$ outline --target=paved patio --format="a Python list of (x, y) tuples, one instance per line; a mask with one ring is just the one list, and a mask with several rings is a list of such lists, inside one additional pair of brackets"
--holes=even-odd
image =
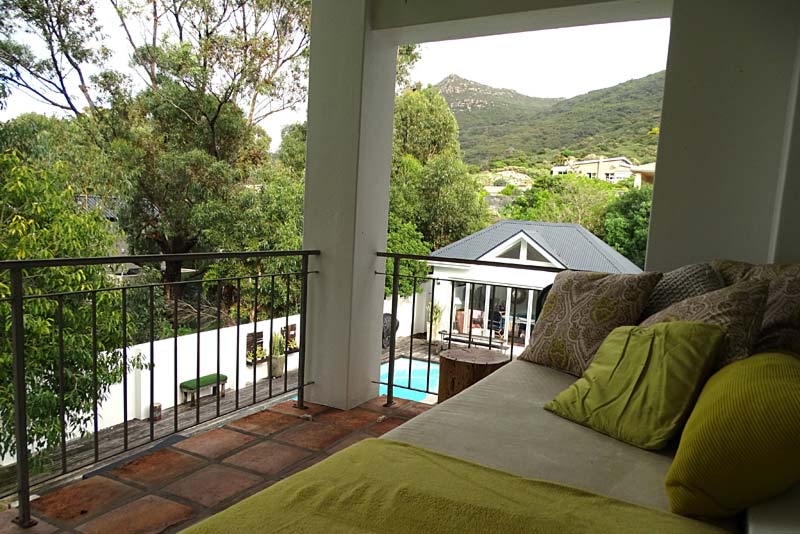
[(334, 453), (368, 437), (377, 437), (428, 409), (429, 405), (398, 399), (392, 408), (384, 408), (385, 398), (379, 397), (353, 409), (344, 411), (308, 403), (308, 409), (300, 411), (293, 407), (294, 401), (287, 401), (230, 422), (224, 425), (151, 450), (85, 479), (74, 481), (44, 494), (31, 504), (39, 525), (23, 530), (10, 522), (17, 515), (15, 510), (0, 511), (0, 533), (93, 533), (122, 532), (136, 534), (176, 532), (324, 459)]

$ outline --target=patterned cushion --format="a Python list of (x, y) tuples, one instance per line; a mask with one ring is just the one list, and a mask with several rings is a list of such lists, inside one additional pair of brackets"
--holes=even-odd
[(703, 263), (684, 266), (666, 273), (650, 295), (649, 301), (642, 315), (642, 320), (684, 299), (697, 296), (721, 289), (726, 285), (719, 273), (708, 264)]
[(800, 355), (800, 264), (783, 264), (753, 265), (748, 263), (724, 260), (716, 260), (711, 264), (722, 276), (728, 284), (746, 281), (770, 281), (770, 287), (763, 321), (755, 348), (755, 352), (765, 352), (773, 350), (788, 350)]
[(520, 359), (547, 366), (579, 376), (585, 371), (601, 344), (611, 331), (620, 326), (634, 325), (640, 316), (654, 287), (662, 277), (661, 273), (621, 274), (564, 271), (557, 276), (532, 333), (530, 345), (520, 354)]
[(669, 307), (646, 319), (641, 325), (646, 327), (661, 322), (678, 320), (720, 325), (726, 328), (727, 332), (719, 353), (716, 370), (734, 361), (749, 357), (761, 325), (767, 296), (768, 282), (744, 282), (695, 297), (688, 298)]

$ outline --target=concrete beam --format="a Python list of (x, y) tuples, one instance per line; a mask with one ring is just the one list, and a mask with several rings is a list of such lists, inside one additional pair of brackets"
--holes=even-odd
[(373, 0), (372, 28), (387, 34), (398, 44), (418, 43), (566, 27), (596, 24), (669, 17), (672, 9), (672, 0), (621, 0), (609, 1), (587, 0), (494, 0), (490, 2), (483, 0)]

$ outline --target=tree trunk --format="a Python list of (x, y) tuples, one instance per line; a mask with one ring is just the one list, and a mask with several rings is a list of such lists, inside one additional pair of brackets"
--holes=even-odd
[(181, 299), (183, 295), (183, 290), (184, 288), (182, 284), (175, 284), (172, 282), (179, 282), (181, 279), (182, 261), (179, 260), (175, 261), (165, 261), (165, 269), (163, 277), (164, 282), (169, 284), (165, 286), (165, 294), (168, 300)]
[(472, 347), (474, 348), (455, 348), (440, 352), (440, 370), (438, 390), (438, 402), (442, 402), (479, 381), (509, 362), (507, 357), (502, 352)]

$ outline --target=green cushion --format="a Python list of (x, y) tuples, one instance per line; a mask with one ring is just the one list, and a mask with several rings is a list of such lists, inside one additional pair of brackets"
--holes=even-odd
[[(219, 376), (219, 382), (222, 383), (227, 381), (227, 376), (223, 374), (218, 375), (216, 374), (211, 374), (200, 377), (200, 388), (215, 385), (218, 383), (217, 376)], [(197, 389), (197, 379), (192, 379), (181, 383), (180, 386), (183, 389)]]
[(617, 327), (605, 340), (583, 376), (545, 405), (546, 409), (558, 415), (641, 448), (653, 450), (663, 448), (682, 426), (714, 360), (725, 333), (724, 327), (679, 321), (659, 324), (648, 327)]
[(779, 353), (762, 353), (731, 364), (712, 376), (704, 387), (684, 429), (674, 461), (666, 477), (666, 488), (672, 512), (690, 516), (719, 517), (733, 516), (751, 506), (781, 493), (800, 481), (800, 359), (792, 355)]

